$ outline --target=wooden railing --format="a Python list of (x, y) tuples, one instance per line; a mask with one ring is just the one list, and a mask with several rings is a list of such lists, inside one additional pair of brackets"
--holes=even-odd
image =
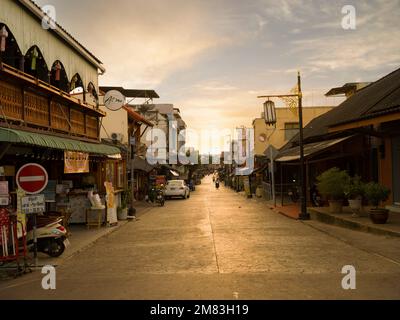
[(23, 87), (15, 84), (9, 83), (0, 79), (0, 121), (15, 122), (28, 126), (41, 127), (65, 134), (78, 136), (95, 140), (99, 140), (99, 117), (95, 115), (90, 114), (85, 110), (79, 110), (79, 107), (74, 105), (68, 105), (62, 102), (62, 99), (57, 99), (57, 96), (49, 97), (32, 91), (24, 91)]

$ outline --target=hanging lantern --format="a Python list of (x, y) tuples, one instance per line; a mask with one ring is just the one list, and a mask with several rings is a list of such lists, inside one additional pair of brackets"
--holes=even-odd
[(60, 81), (61, 73), (61, 68), (62, 68), (60, 63), (58, 60), (55, 64), (54, 68), (55, 70), (55, 79), (56, 81)]
[(5, 26), (3, 26), (0, 31), (0, 52), (5, 52), (6, 48), (6, 40), (8, 37), (8, 33)]
[(272, 101), (269, 100), (264, 103), (264, 115), (265, 123), (268, 125), (275, 125), (276, 123), (276, 116), (275, 103)]
[(37, 59), (39, 55), (36, 47), (35, 47), (32, 52), (32, 54), (31, 59), (32, 57), (31, 64), (31, 70), (36, 70), (37, 60)]

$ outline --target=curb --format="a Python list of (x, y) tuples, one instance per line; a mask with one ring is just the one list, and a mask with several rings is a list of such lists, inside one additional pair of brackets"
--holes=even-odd
[(380, 228), (378, 226), (368, 225), (364, 225), (360, 223), (355, 221), (351, 221), (341, 217), (330, 215), (330, 214), (318, 211), (310, 207), (308, 210), (311, 216), (311, 219), (328, 224), (337, 226), (353, 230), (372, 234), (388, 236), (395, 237), (400, 237), (400, 232), (397, 232)]

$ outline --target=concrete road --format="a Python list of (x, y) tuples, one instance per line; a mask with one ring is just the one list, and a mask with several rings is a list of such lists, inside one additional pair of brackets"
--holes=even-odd
[[(97, 241), (93, 246), (69, 259), (57, 268), (57, 290), (47, 291), (42, 289), (40, 272), (0, 284), (0, 299), (189, 299), (394, 299), (400, 298), (400, 240), (387, 238), (333, 227), (327, 228), (314, 222), (306, 223), (290, 219), (268, 210), (262, 202), (248, 199), (228, 189), (215, 190), (210, 180), (206, 180), (188, 200), (170, 200), (164, 208), (155, 208), (140, 217), (136, 222), (128, 223), (117, 231)], [(344, 265), (353, 265), (356, 270), (356, 290), (344, 290), (341, 285), (343, 275), (341, 271)]]

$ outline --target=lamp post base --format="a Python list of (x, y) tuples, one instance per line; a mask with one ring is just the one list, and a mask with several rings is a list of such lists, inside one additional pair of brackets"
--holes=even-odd
[(300, 213), (299, 216), (300, 217), (297, 219), (302, 220), (304, 221), (305, 220), (310, 220), (311, 218), (309, 213)]

